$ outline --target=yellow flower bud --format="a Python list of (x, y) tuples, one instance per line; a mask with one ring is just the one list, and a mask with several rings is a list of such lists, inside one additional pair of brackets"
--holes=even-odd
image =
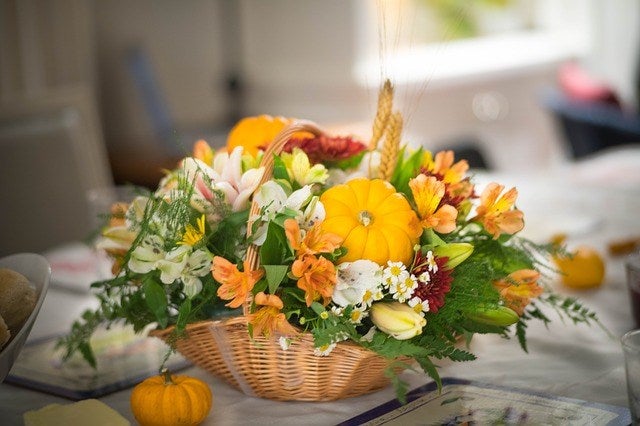
[(380, 330), (390, 335), (398, 340), (406, 340), (421, 334), (423, 328), (426, 324), (426, 320), (410, 306), (397, 302), (381, 302), (372, 304), (370, 311), (370, 315), (373, 322)]
[(498, 326), (508, 326), (516, 323), (519, 319), (518, 314), (513, 310), (505, 306), (497, 306), (493, 307), (480, 307), (472, 313), (467, 313), (466, 316), (472, 320), (484, 324)]
[(446, 269), (453, 269), (469, 257), (472, 253), (474, 249), (473, 245), (468, 243), (449, 243), (449, 244), (437, 246), (432, 250), (437, 257), (447, 257)]

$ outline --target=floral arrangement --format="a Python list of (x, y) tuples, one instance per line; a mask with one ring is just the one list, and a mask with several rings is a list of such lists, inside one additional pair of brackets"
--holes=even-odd
[[(312, 333), (316, 356), (329, 356), (336, 345), (348, 339), (389, 359), (414, 359), (428, 375), (440, 382), (433, 359), (472, 360), (476, 357), (458, 343), (476, 333), (494, 333), (507, 337), (515, 336), (526, 352), (526, 330), (529, 320), (551, 321), (541, 306), (545, 304), (575, 322), (597, 322), (595, 315), (574, 300), (556, 295), (543, 282), (544, 256), (553, 247), (537, 245), (516, 235), (524, 227), (524, 215), (516, 206), (517, 190), (493, 182), (480, 191), (474, 184), (466, 160), (456, 160), (451, 150), (434, 154), (422, 148), (412, 150), (401, 144), (402, 115), (391, 112), (392, 86), (384, 84), (369, 144), (354, 138), (295, 133), (272, 159), (271, 171), (260, 165), (266, 146), (292, 121), (281, 117), (258, 116), (242, 119), (229, 134), (227, 146), (215, 152), (205, 141), (196, 142), (192, 156), (184, 158), (175, 169), (168, 172), (154, 192), (140, 194), (130, 205), (115, 205), (99, 245), (114, 257), (114, 278), (92, 284), (101, 306), (85, 313), (61, 342), (70, 354), (78, 350), (95, 366), (95, 362), (88, 339), (97, 326), (123, 321), (140, 331), (153, 324), (162, 329), (173, 325), (178, 335), (190, 323), (226, 315), (247, 315), (249, 334), (276, 337), (284, 350), (302, 333)], [(261, 267), (253, 269), (246, 258), (250, 246), (259, 257)], [(402, 394), (402, 383), (396, 376), (395, 383)]]

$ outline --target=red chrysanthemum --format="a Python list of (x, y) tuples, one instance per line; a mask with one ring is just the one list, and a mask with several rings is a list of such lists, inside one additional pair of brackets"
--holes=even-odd
[(434, 272), (429, 269), (430, 263), (426, 256), (419, 252), (416, 255), (411, 272), (414, 276), (419, 277), (425, 273), (429, 276), (428, 282), (423, 282), (418, 279), (418, 286), (414, 291), (413, 296), (420, 298), (421, 302), (427, 300), (429, 304), (429, 312), (436, 313), (444, 305), (446, 294), (450, 291), (453, 278), (451, 275), (451, 270), (444, 268), (449, 258), (445, 257), (434, 257), (434, 262), (438, 269)]
[(307, 155), (311, 163), (320, 163), (333, 162), (347, 159), (358, 154), (367, 148), (365, 144), (350, 137), (331, 137), (322, 135), (318, 137), (302, 139), (298, 138), (293, 138), (288, 141), (283, 149), (284, 152), (291, 152), (296, 147), (302, 149)]

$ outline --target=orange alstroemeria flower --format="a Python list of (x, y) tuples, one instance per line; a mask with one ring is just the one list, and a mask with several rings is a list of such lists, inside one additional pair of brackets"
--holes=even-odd
[(429, 156), (426, 158), (425, 167), (430, 173), (440, 176), (442, 181), (447, 184), (453, 184), (461, 182), (469, 168), (468, 162), (465, 160), (460, 160), (454, 164), (454, 152), (450, 150), (438, 152), (433, 159)]
[(318, 299), (323, 298), (323, 305), (327, 305), (331, 299), (337, 279), (336, 268), (334, 264), (324, 257), (316, 257), (312, 255), (306, 255), (295, 260), (291, 269), (292, 274), (298, 279), (297, 283), (297, 287), (305, 291), (305, 299), (307, 306), (311, 306), (312, 302)]
[(531, 299), (539, 296), (543, 293), (543, 288), (536, 283), (540, 275), (537, 271), (529, 269), (521, 269), (510, 274), (504, 279), (493, 282), (495, 287), (499, 291), (500, 295), (507, 307), (511, 308), (520, 315), (522, 315), (526, 307), (530, 302)]
[(213, 278), (221, 284), (217, 291), (217, 295), (224, 300), (231, 300), (225, 305), (232, 308), (236, 308), (241, 306), (256, 283), (262, 278), (264, 271), (262, 270), (252, 271), (247, 261), (244, 262), (244, 271), (240, 272), (236, 265), (219, 256), (215, 256), (211, 267)]
[(480, 199), (481, 204), (477, 209), (477, 216), (472, 220), (481, 222), (486, 230), (496, 239), (503, 233), (509, 234), (513, 234), (523, 229), (524, 225), (523, 215), (522, 211), (513, 208), (518, 194), (516, 188), (512, 188), (500, 196), (504, 189), (503, 185), (492, 182), (485, 189), (482, 193)]
[(409, 185), (420, 216), (422, 226), (425, 228), (433, 228), (436, 232), (445, 233), (450, 233), (456, 228), (457, 208), (447, 204), (441, 205), (441, 201), (445, 195), (445, 184), (432, 176), (428, 177), (423, 174), (419, 174), (416, 178), (409, 180)]
[(255, 304), (260, 307), (253, 313), (249, 315), (249, 322), (253, 328), (253, 334), (257, 335), (261, 334), (268, 337), (275, 331), (285, 334), (296, 334), (297, 330), (286, 320), (285, 314), (281, 312), (283, 305), (282, 299), (275, 295), (268, 295), (263, 292), (259, 292), (254, 299)]
[(212, 149), (208, 143), (205, 140), (201, 139), (195, 143), (193, 150), (193, 157), (197, 159), (210, 166), (212, 166), (214, 153)]
[(298, 222), (294, 219), (287, 219), (284, 223), (286, 236), (292, 248), (295, 250), (298, 257), (308, 254), (327, 253), (331, 253), (337, 249), (342, 242), (342, 238), (336, 234), (328, 233), (323, 233), (319, 222), (314, 225), (310, 230), (308, 230), (303, 238)]

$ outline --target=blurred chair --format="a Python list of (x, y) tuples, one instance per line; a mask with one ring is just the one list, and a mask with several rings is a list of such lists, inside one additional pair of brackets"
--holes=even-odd
[(566, 141), (570, 156), (574, 159), (579, 159), (607, 148), (620, 145), (640, 143), (640, 116), (632, 113), (627, 113), (613, 103), (572, 99), (558, 90), (550, 89), (544, 95), (543, 102), (546, 108), (551, 111)]
[(22, 99), (0, 104), (0, 255), (25, 251), (40, 252), (61, 243), (86, 238), (89, 234), (89, 209), (86, 193), (89, 189), (111, 185), (112, 179), (92, 96), (88, 91), (74, 89), (59, 91), (33, 99)]

